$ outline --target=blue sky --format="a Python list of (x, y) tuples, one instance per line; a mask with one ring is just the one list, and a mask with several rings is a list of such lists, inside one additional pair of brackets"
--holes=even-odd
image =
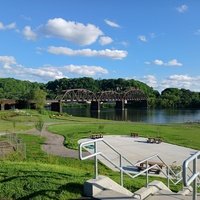
[(165, 88), (170, 87), (186, 88), (195, 91), (200, 91), (200, 1), (198, 0), (126, 0), (28, 0), (0, 0), (0, 78), (10, 77), (25, 80), (44, 82), (61, 78), (91, 77), (95, 79), (120, 78), (139, 80), (146, 83), (155, 89), (161, 91)]

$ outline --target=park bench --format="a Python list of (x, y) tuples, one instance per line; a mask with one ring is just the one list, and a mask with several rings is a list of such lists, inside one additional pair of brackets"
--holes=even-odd
[(89, 137), (92, 139), (104, 138), (103, 137), (103, 135), (101, 134), (93, 134)]
[(137, 133), (131, 133), (131, 137), (139, 137), (139, 134)]
[(140, 171), (145, 170), (148, 166), (148, 168), (153, 166), (155, 166), (147, 171), (151, 172), (154, 172), (155, 174), (159, 174), (161, 170), (165, 165), (164, 163), (151, 161), (145, 162), (147, 161), (140, 163), (140, 166), (139, 164), (138, 168)]
[(153, 137), (151, 137), (147, 139), (147, 143), (154, 143), (159, 144), (163, 141), (162, 138), (159, 137), (155, 138)]

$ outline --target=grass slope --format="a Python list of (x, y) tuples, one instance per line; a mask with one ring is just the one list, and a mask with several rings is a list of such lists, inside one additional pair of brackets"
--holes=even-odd
[[(117, 122), (86, 118), (79, 118), (66, 115), (61, 115), (53, 113), (45, 113), (39, 114), (37, 111), (27, 111), (19, 112), (17, 115), (11, 111), (0, 112), (0, 133), (7, 130), (17, 132), (19, 137), (26, 143), (27, 151), (27, 157), (25, 161), (19, 154), (10, 155), (0, 161), (0, 199), (17, 200), (22, 200), (30, 199), (37, 200), (54, 199), (58, 200), (67, 199), (76, 199), (82, 196), (84, 181), (93, 177), (93, 161), (82, 161), (75, 159), (58, 157), (49, 155), (41, 150), (41, 146), (45, 141), (45, 139), (39, 136), (23, 134), (19, 134), (34, 127), (36, 122), (41, 119), (46, 123), (60, 123), (49, 126), (49, 130), (65, 136), (67, 142), (66, 143), (68, 147), (77, 148), (77, 143), (78, 139), (89, 136), (93, 133), (101, 132), (104, 134), (120, 134), (130, 135), (131, 132), (137, 132), (142, 136), (146, 137), (155, 136), (159, 136), (163, 137), (165, 141), (198, 149), (200, 149), (200, 143), (199, 124), (183, 124), (161, 125), (154, 125), (138, 123), (122, 122)], [(124, 186), (132, 191), (134, 191), (145, 185), (145, 177), (140, 177), (133, 180), (126, 176), (125, 178)], [(107, 175), (114, 180), (119, 182), (119, 173), (113, 172), (106, 167), (100, 164), (99, 169), (99, 174)], [(178, 187), (173, 187), (173, 190), (177, 191)], [(154, 180), (151, 176), (150, 181)], [(166, 183), (166, 179), (162, 181)]]
[(89, 137), (92, 133), (97, 132), (102, 132), (103, 134), (124, 135), (130, 135), (131, 132), (137, 132), (140, 136), (147, 137), (162, 137), (164, 140), (166, 142), (196, 149), (200, 151), (200, 124), (169, 124), (165, 125), (155, 124), (131, 123), (127, 122), (112, 122), (112, 120), (109, 124), (107, 120), (107, 123), (101, 123), (103, 122), (95, 123), (91, 122), (91, 123), (84, 122), (80, 123), (71, 123), (61, 124), (49, 126), (49, 131), (59, 134), (63, 135), (66, 139), (66, 144), (69, 148), (73, 148), (77, 149), (77, 141), (81, 138)]

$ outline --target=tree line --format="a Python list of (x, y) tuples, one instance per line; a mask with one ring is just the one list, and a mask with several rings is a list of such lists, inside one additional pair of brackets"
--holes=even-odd
[(23, 101), (31, 100), (35, 100), (41, 98), (53, 99), (64, 90), (71, 89), (82, 88), (87, 89), (94, 92), (106, 91), (110, 90), (120, 92), (132, 88), (136, 88), (142, 90), (147, 97), (148, 101), (148, 106), (155, 108), (200, 108), (200, 92), (193, 92), (189, 90), (184, 89), (172, 88), (167, 88), (160, 93), (156, 90), (144, 83), (133, 79), (128, 80), (120, 78), (116, 79), (100, 79), (96, 80), (92, 78), (84, 77), (82, 78), (73, 78), (69, 79), (65, 78), (47, 82), (46, 84), (42, 83), (26, 81), (17, 80), (13, 78), (0, 78), (0, 99), (8, 99), (25, 100)]

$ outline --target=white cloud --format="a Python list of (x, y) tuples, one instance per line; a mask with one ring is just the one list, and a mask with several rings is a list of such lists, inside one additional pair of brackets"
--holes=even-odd
[(26, 39), (29, 40), (36, 40), (37, 38), (37, 33), (32, 30), (30, 26), (25, 26), (22, 32)]
[(114, 22), (107, 19), (104, 20), (106, 24), (114, 28), (120, 28), (120, 25)]
[(107, 36), (102, 36), (99, 38), (99, 42), (102, 46), (105, 45), (109, 44), (113, 42), (112, 38), (111, 38)]
[(76, 65), (68, 65), (59, 67), (51, 66), (44, 66), (35, 68), (31, 67), (26, 67), (22, 65), (17, 63), (14, 57), (10, 56), (0, 56), (0, 65), (1, 77), (12, 77), (20, 79), (34, 81), (38, 81), (42, 82), (61, 78), (68, 77), (71, 75), (86, 76), (94, 76), (98, 75), (107, 74), (108, 70), (100, 66)]
[(156, 65), (164, 65), (164, 62), (161, 60), (157, 59), (152, 62), (152, 63)]
[(4, 64), (2, 65), (7, 65), (16, 64), (16, 61), (14, 57), (12, 56), (0, 56), (0, 63)]
[(142, 78), (140, 80), (145, 83), (149, 86), (155, 88), (157, 88), (158, 85), (156, 77), (153, 75), (147, 75)]
[(0, 30), (7, 30), (16, 29), (16, 24), (17, 23), (13, 22), (9, 24), (5, 25), (0, 21)]
[(168, 66), (180, 66), (184, 65), (176, 60), (178, 59), (173, 59), (169, 61), (167, 61), (169, 62), (165, 64)]
[(152, 64), (162, 66), (179, 66), (177, 67), (184, 65), (181, 63), (177, 61), (179, 60), (175, 59), (169, 60), (168, 62), (164, 62), (164, 61), (159, 59), (155, 59), (155, 60), (151, 62), (147, 61), (146, 60), (145, 64), (149, 64), (147, 65)]
[(108, 74), (108, 70), (103, 68), (99, 66), (90, 66), (84, 65), (80, 66), (70, 65), (68, 66), (63, 67), (68, 71), (68, 72), (80, 75), (87, 76), (94, 76), (98, 74)]
[(138, 39), (143, 42), (147, 42), (147, 39), (145, 35), (140, 35), (139, 34)]
[(179, 88), (183, 88), (188, 89), (192, 91), (196, 91), (200, 92), (200, 87), (199, 89), (200, 81), (200, 76), (193, 77), (188, 75), (178, 75), (174, 74), (176, 75), (172, 75), (168, 77), (164, 80), (161, 83), (161, 87), (163, 88), (172, 87)]
[(199, 89), (200, 81), (200, 76), (193, 76), (177, 74), (173, 74), (175, 75), (171, 75), (168, 77), (161, 78), (153, 75), (146, 75), (142, 77), (138, 78), (139, 77), (134, 77), (134, 79), (139, 80), (143, 82), (157, 90), (161, 92), (162, 91), (167, 88), (177, 88), (182, 89), (180, 88), (188, 89), (192, 91), (200, 92), (200, 87)]
[(44, 32), (46, 36), (52, 37), (56, 37), (81, 45), (89, 45), (93, 43), (97, 40), (99, 36), (103, 35), (103, 33), (99, 28), (92, 24), (90, 24), (84, 25), (84, 24), (72, 21), (66, 21), (65, 19), (59, 18), (49, 19), (48, 21), (44, 27), (42, 27), (43, 31)]
[(180, 5), (180, 6), (176, 8), (179, 13), (184, 13), (188, 10), (188, 6), (184, 4), (182, 5)]
[(50, 53), (58, 55), (76, 56), (81, 56), (92, 57), (96, 56), (101, 57), (105, 57), (113, 59), (117, 59), (120, 60), (126, 57), (128, 53), (127, 51), (119, 50), (112, 50), (108, 49), (102, 50), (97, 50), (85, 49), (75, 50), (65, 47), (60, 47), (50, 46), (47, 51)]

